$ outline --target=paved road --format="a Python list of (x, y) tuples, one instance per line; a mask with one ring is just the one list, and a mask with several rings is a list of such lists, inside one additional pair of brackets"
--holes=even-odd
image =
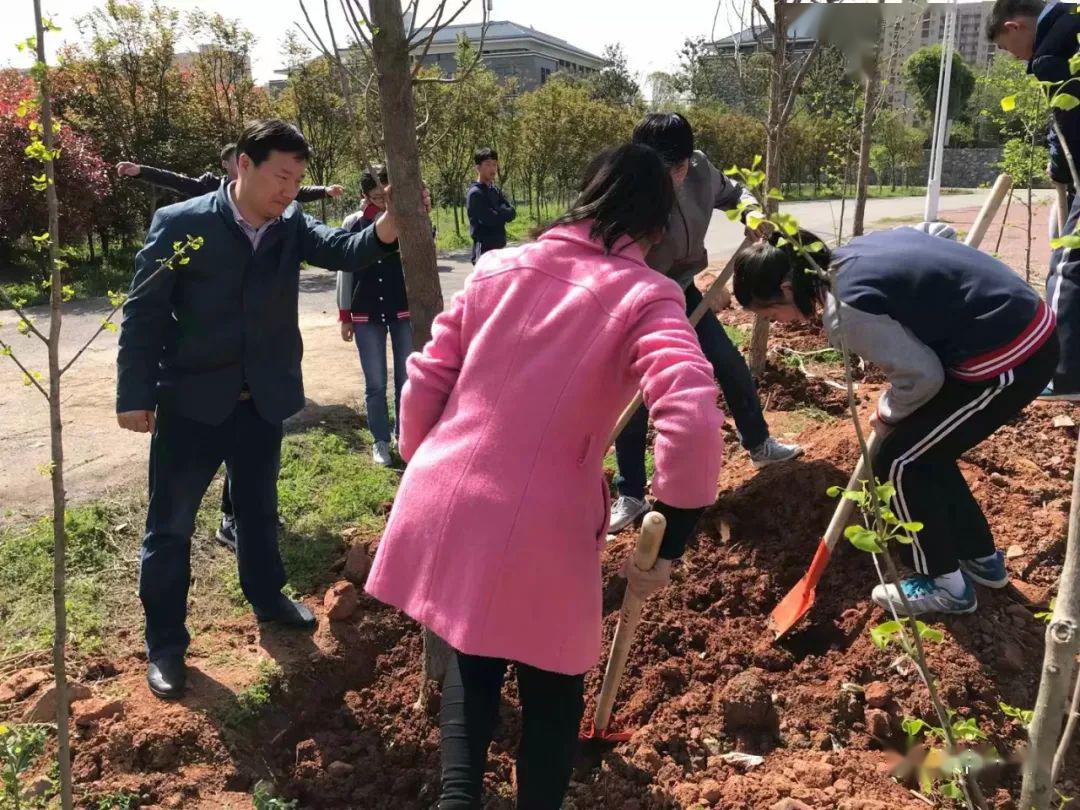
[[(90, 499), (144, 480), (149, 437), (123, 432), (116, 427), (114, 409), (116, 335), (104, 332), (64, 379), (63, 400), (68, 494), (76, 500)], [(0, 357), (0, 520), (41, 514), (50, 498), (49, 482), (36, 473), (36, 468), (49, 460), (48, 421), (43, 399), (34, 389), (22, 386), (16, 369)], [(341, 342), (336, 324), (333, 274), (311, 269), (301, 276), (300, 324), (305, 344), (304, 373), (309, 405), (298, 419), (318, 420), (321, 408), (357, 404), (363, 397), (362, 379), (354, 345)], [(96, 300), (75, 303), (66, 308), (62, 336), (62, 358), (70, 357), (96, 329), (108, 310), (107, 302)], [(19, 336), (10, 313), (0, 313), (0, 335), (32, 369), (45, 370), (44, 348), (35, 339)], [(826, 237), (833, 233), (840, 206), (832, 202), (794, 203), (787, 208), (811, 229)], [(916, 218), (923, 212), (921, 197), (869, 201), (868, 220)], [(741, 229), (717, 213), (708, 240), (709, 253), (718, 258), (726, 257), (741, 241)], [(461, 256), (440, 259), (440, 272), (446, 299), (461, 289), (472, 266)], [(979, 206), (987, 192), (942, 197), (942, 211)], [(44, 332), (49, 317), (46, 307), (32, 311)]]

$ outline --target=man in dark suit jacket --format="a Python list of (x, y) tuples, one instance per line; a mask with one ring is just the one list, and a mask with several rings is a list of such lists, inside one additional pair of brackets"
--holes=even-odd
[[(250, 125), (238, 142), (238, 178), (212, 193), (158, 210), (137, 260), (131, 295), (124, 307), (118, 352), (117, 410), (120, 427), (152, 434), (149, 474), (150, 498), (141, 559), (140, 596), (145, 609), (149, 688), (162, 699), (180, 697), (186, 682), (184, 655), (190, 640), (185, 625), (190, 568), (190, 541), (198, 507), (215, 472), (224, 460), (232, 486), (240, 584), (259, 621), (314, 628), (312, 612), (280, 593), (286, 579), (277, 539), (277, 484), (283, 421), (305, 405), (300, 363), (303, 349), (298, 320), (299, 273), (302, 262), (333, 270), (360, 270), (396, 249), (397, 229), (392, 208), (368, 229), (358, 234), (330, 228), (304, 214), (294, 203), (310, 152), (301, 132), (283, 121), (269, 120)], [(142, 285), (189, 235), (204, 239), (187, 264), (165, 271)]]
[[(1040, 81), (1054, 83), (1057, 93), (1080, 97), (1080, 76), (1074, 77), (1070, 64), (1080, 48), (1080, 20), (1076, 4), (1038, 0), (997, 0), (988, 20), (987, 35), (998, 47), (1027, 62), (1027, 70)], [(1080, 401), (1080, 250), (1059, 248), (1052, 255), (1047, 281), (1047, 299), (1057, 316), (1060, 348), (1059, 364), (1052, 381), (1039, 399)], [(1068, 187), (1068, 233), (1078, 220), (1075, 184), (1066, 154), (1066, 147), (1076, 166), (1080, 161), (1080, 106), (1070, 110), (1054, 109), (1053, 114), (1064, 141), (1063, 145), (1052, 126), (1048, 135), (1050, 154), (1049, 174), (1052, 180)], [(1052, 227), (1056, 228), (1056, 218), (1052, 218)]]

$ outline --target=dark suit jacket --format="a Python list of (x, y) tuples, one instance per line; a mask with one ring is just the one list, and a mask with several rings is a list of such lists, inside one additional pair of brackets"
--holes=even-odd
[[(221, 424), (232, 411), (246, 382), (259, 413), (270, 422), (280, 422), (304, 407), (301, 361), (303, 348), (298, 322), (299, 276), (302, 262), (331, 270), (361, 270), (398, 248), (380, 243), (373, 227), (356, 234), (324, 225), (292, 205), (264, 235), (257, 251), (236, 222), (223, 184), (216, 192), (157, 210), (143, 248), (137, 256), (131, 296), (124, 305), (118, 352), (117, 411), (154, 410), (159, 403), (168, 403), (184, 416), (211, 425)], [(142, 290), (137, 290), (174, 252), (174, 243), (185, 241), (188, 235), (204, 238), (203, 248), (190, 254), (190, 264), (165, 271)]]

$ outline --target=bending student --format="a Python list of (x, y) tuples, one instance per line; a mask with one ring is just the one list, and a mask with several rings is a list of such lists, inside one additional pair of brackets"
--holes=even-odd
[[(809, 270), (809, 263), (789, 245), (757, 244), (741, 250), (736, 259), (734, 294), (743, 306), (776, 322), (807, 321), (820, 312), (831, 342), (838, 347), (841, 323), (848, 349), (885, 371), (891, 386), (881, 397), (871, 423), (882, 439), (874, 464), (874, 475), (897, 489), (892, 508), (901, 521), (921, 521), (925, 527), (910, 546), (900, 546), (916, 573), (899, 583), (915, 615), (929, 612), (970, 613), (978, 607), (973, 583), (1000, 589), (1010, 581), (1003, 553), (996, 550), (990, 527), (956, 463), (960, 455), (985, 440), (1036, 398), (1052, 375), (1059, 354), (1053, 312), (1009, 267), (977, 249), (906, 227), (859, 237), (833, 252), (823, 251), (816, 260), (823, 267), (836, 266), (837, 288)], [(904, 610), (895, 585), (874, 587), (872, 598), (878, 605)], [(805, 233), (803, 244), (819, 241)]]

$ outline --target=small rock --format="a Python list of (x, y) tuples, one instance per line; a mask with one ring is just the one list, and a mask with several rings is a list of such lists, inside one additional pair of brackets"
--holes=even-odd
[(185, 800), (183, 794), (174, 794), (165, 801), (164, 806), (167, 808), (179, 808), (183, 807)]
[(344, 577), (358, 587), (363, 587), (371, 565), (371, 559), (365, 547), (358, 544), (350, 547), (347, 555), (343, 572)]
[(1026, 664), (1026, 657), (1023, 649), (1013, 640), (1006, 640), (1001, 648), (1000, 655), (1001, 667), (1006, 671), (1014, 673), (1020, 673), (1024, 671)]
[(101, 720), (119, 715), (123, 712), (123, 703), (118, 700), (107, 700), (99, 698), (92, 698), (74, 704), (72, 712), (76, 726), (90, 726)]
[(1026, 553), (1025, 549), (1021, 546), (1017, 544), (1014, 544), (1009, 546), (1006, 552), (1006, 559), (1015, 559), (1024, 556)]
[(891, 688), (887, 683), (880, 681), (876, 681), (869, 684), (865, 687), (864, 694), (866, 702), (870, 707), (878, 709), (885, 709), (892, 703), (894, 696)]
[(1075, 427), (1076, 424), (1072, 418), (1065, 414), (1062, 414), (1055, 417), (1052, 422), (1053, 427), (1058, 428)]
[(722, 761), (730, 765), (749, 768), (756, 767), (764, 763), (764, 757), (757, 755), (735, 751), (726, 753), (721, 756)]
[(700, 785), (700, 798), (707, 803), (714, 805), (721, 799), (723, 791), (722, 786), (715, 779), (704, 779)]
[(764, 729), (777, 720), (770, 691), (761, 677), (761, 670), (750, 668), (734, 676), (722, 689), (719, 694), (719, 708), (727, 726), (732, 729)]
[(31, 784), (27, 790), (28, 796), (36, 798), (44, 796), (47, 791), (52, 787), (53, 783), (48, 777), (40, 777)]
[(681, 783), (674, 788), (673, 795), (675, 799), (681, 807), (688, 807), (697, 802), (700, 794), (698, 785), (690, 783)]
[[(56, 691), (55, 685), (52, 685), (38, 697), (36, 701), (25, 711), (23, 718), (23, 723), (38, 723), (55, 722), (57, 706)], [(68, 697), (70, 703), (90, 698), (92, 694), (89, 688), (76, 682), (68, 682)]]
[(0, 703), (19, 701), (24, 700), (32, 694), (43, 684), (50, 680), (50, 675), (43, 670), (28, 669), (15, 672), (0, 685)]
[(855, 798), (841, 801), (836, 810), (889, 810), (889, 806), (882, 802), (876, 800), (862, 799)]
[(838, 794), (848, 794), (852, 789), (852, 784), (849, 779), (840, 778), (834, 783), (833, 787)]
[(332, 621), (339, 621), (347, 619), (353, 615), (358, 607), (359, 602), (356, 588), (351, 581), (341, 581), (332, 586), (326, 593), (324, 600), (324, 605), (328, 618)]
[(639, 747), (634, 754), (632, 758), (632, 762), (641, 769), (654, 774), (661, 766), (663, 761), (660, 755), (654, 746), (646, 744)]
[(831, 785), (835, 778), (835, 772), (833, 766), (824, 761), (797, 760), (793, 765), (797, 781), (810, 788), (822, 789)]
[(880, 740), (887, 740), (891, 738), (893, 732), (892, 723), (892, 718), (884, 709), (867, 708), (865, 712), (865, 721), (867, 730), (870, 735)]
[(989, 478), (991, 483), (1000, 488), (1007, 488), (1009, 484), (1008, 479), (1003, 474), (995, 472), (990, 474)]
[(793, 798), (784, 798), (770, 806), (770, 810), (814, 810), (811, 807), (803, 802)]
[(317, 743), (312, 739), (307, 739), (297, 744), (295, 751), (295, 760), (297, 764), (304, 762), (319, 762), (321, 759)]
[(354, 766), (343, 761), (333, 761), (327, 768), (327, 772), (332, 776), (336, 778), (344, 778), (352, 774), (354, 770)]

